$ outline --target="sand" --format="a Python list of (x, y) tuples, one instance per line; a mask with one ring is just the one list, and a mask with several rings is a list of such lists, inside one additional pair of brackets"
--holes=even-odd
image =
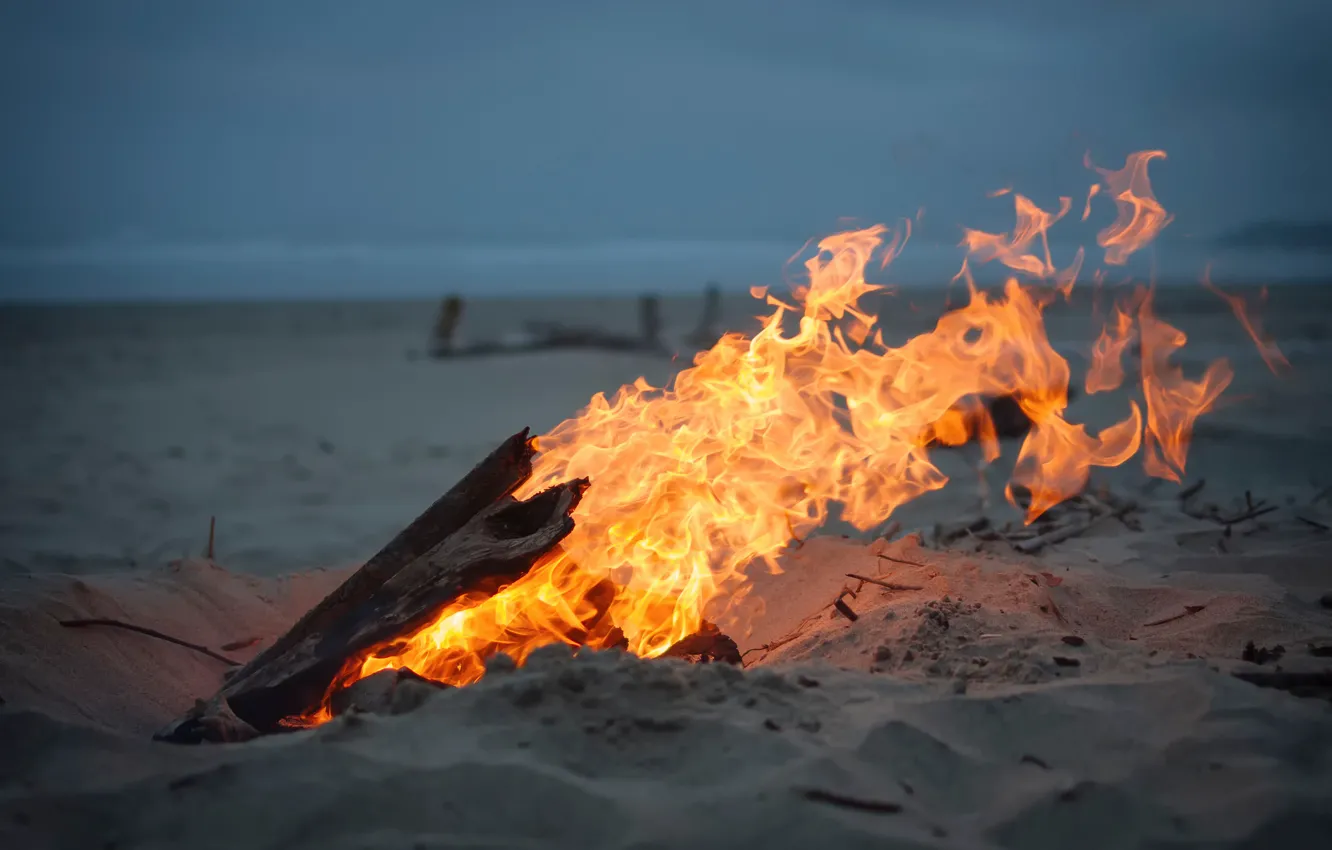
[[(1319, 599), (1332, 588), (1332, 505), (1318, 495), (1329, 475), (1319, 419), (1327, 405), (1326, 379), (1295, 356), (1299, 379), (1278, 382), (1249, 362), (1236, 383), (1250, 398), (1218, 413), (1197, 437), (1190, 475), (1209, 479), (1200, 498), (1235, 506), (1248, 488), (1280, 509), (1230, 529), (1181, 513), (1173, 484), (1148, 489), (1138, 468), (1103, 478), (1142, 506), (1134, 529), (1111, 518), (1034, 556), (968, 537), (941, 549), (928, 544), (933, 523), (982, 508), (1002, 524), (1001, 468), (979, 492), (963, 452), (943, 457), (955, 485), (900, 513), (904, 534), (842, 536), (837, 522), (783, 554), (781, 575), (757, 574), (748, 600), (718, 620), (745, 651), (746, 669), (549, 648), (518, 670), (500, 659), (479, 685), (434, 694), (415, 710), (389, 716), (350, 714), (317, 729), (238, 745), (186, 747), (151, 742), (151, 733), (219, 685), (228, 665), (181, 646), (108, 627), (61, 628), (58, 619), (107, 616), (158, 629), (244, 662), (504, 436), (529, 423), (540, 431), (577, 410), (589, 394), (644, 373), (665, 377), (670, 363), (581, 354), (463, 366), (408, 359), (413, 336), (358, 316), (293, 353), (282, 333), (192, 328), (196, 315), (150, 333), (114, 333), (121, 361), (98, 360), (86, 334), (62, 346), (37, 334), (22, 344), (29, 372), (5, 371), (6, 388), (26, 393), (5, 425), (0, 654), (0, 847), (1021, 847), (1306, 847), (1332, 830), (1332, 712), (1327, 701), (1256, 686), (1235, 674), (1326, 670), (1332, 615)], [(1284, 654), (1261, 664), (1243, 660), (1247, 643)], [(848, 572), (919, 588), (890, 591), (846, 577)], [(201, 557), (212, 515), (219, 518), (214, 561)], [(1073, 408), (1094, 419), (1104, 402), (1094, 398)], [(831, 607), (842, 596), (855, 621)]]

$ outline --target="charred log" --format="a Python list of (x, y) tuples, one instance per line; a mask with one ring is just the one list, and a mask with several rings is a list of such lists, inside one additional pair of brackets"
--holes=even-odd
[(699, 631), (680, 640), (667, 649), (662, 657), (679, 658), (694, 663), (704, 663), (721, 662), (737, 665), (742, 663), (741, 655), (735, 642), (723, 633), (711, 622), (703, 621)]
[(470, 590), (493, 589), (520, 578), (574, 528), (570, 515), (587, 484), (585, 479), (553, 487), (523, 503), (507, 497), (479, 513), (455, 533), (393, 575), (360, 604), (322, 630), (311, 631), (263, 666), (255, 667), (245, 679), (228, 682), (220, 692), (236, 715), (262, 732), (277, 731), (285, 718), (303, 714), (318, 706), (341, 672), (380, 646), (415, 633), (448, 604)]
[(530, 476), (534, 447), (525, 430), (509, 439), (270, 647), (231, 677), (211, 700), (199, 702), (191, 712), (158, 736), (175, 741), (230, 740), (282, 730), (285, 719), (307, 715), (321, 706), (335, 684), (372, 653), (415, 633), (443, 608), (467, 592), (492, 591), (521, 577), (574, 528), (570, 515), (588, 484), (585, 479), (557, 485), (523, 502), (510, 494)]
[(304, 615), (291, 629), (239, 670), (231, 679), (231, 687), (241, 686), (256, 670), (262, 669), (309, 635), (322, 632), (363, 602), (389, 579), (463, 526), (484, 509), (515, 490), (530, 477), (536, 448), (525, 429), (506, 440), (321, 602)]

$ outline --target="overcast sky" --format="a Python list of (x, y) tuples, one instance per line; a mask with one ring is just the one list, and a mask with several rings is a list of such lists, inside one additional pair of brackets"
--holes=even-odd
[(1011, 222), (1011, 201), (987, 200), (984, 192), (1010, 184), (1045, 205), (1086, 191), (1085, 149), (1101, 164), (1119, 165), (1133, 149), (1164, 148), (1170, 159), (1153, 167), (1157, 194), (1177, 216), (1173, 233), (1210, 235), (1260, 219), (1332, 219), (1328, 108), (1332, 63), (1319, 40), (1332, 30), (1332, 4), (1305, 0), (1005, 0), (641, 0), (298, 2), (294, 0), (43, 0), (0, 0), (0, 246), (45, 246), (127, 238), (157, 244), (264, 242), (377, 245), (611, 239), (802, 240), (851, 216), (868, 223), (926, 211), (927, 234), (953, 242), (961, 224), (999, 230)]

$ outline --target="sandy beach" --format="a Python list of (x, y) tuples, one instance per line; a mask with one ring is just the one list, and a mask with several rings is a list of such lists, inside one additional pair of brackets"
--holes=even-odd
[[(221, 684), (228, 662), (119, 628), (60, 626), (61, 619), (112, 618), (154, 628), (242, 663), (261, 650), (503, 439), (526, 425), (541, 434), (579, 411), (591, 395), (643, 377), (665, 384), (680, 362), (637, 354), (575, 353), (440, 363), (420, 356), (434, 313), (429, 303), (26, 308), (0, 310), (0, 387), (7, 398), (0, 472), (0, 741), (0, 843), (12, 847), (1074, 847), (1307, 847), (1332, 828), (1332, 687), (1290, 686), (1281, 675), (1327, 672), (1332, 643), (1329, 382), (1321, 366), (1332, 332), (1332, 299), (1323, 288), (1274, 288), (1263, 320), (1289, 356), (1292, 372), (1273, 377), (1223, 302), (1201, 289), (1161, 289), (1156, 310), (1191, 335), (1178, 360), (1191, 375), (1225, 355), (1237, 372), (1222, 406), (1199, 421), (1184, 483), (1207, 482), (1187, 504), (1174, 483), (1150, 483), (1138, 461), (1093, 475), (1093, 485), (1138, 505), (1128, 520), (1088, 510), (1087, 531), (1029, 554), (982, 529), (940, 541), (940, 527), (982, 510), (996, 529), (1021, 518), (1003, 499), (1004, 460), (978, 485), (968, 449), (939, 451), (939, 465), (954, 481), (894, 513), (897, 528), (859, 532), (836, 519), (780, 554), (781, 574), (752, 568), (752, 593), (717, 622), (744, 653), (745, 667), (542, 648), (520, 669), (500, 656), (479, 684), (441, 691), (395, 715), (347, 713), (315, 729), (234, 745), (191, 747), (152, 742), (152, 734)], [(468, 332), (491, 335), (522, 319), (564, 317), (632, 329), (633, 301), (476, 302)], [(926, 330), (938, 315), (939, 293), (905, 293), (878, 309), (890, 338)], [(1094, 330), (1078, 304), (1050, 310), (1049, 337), (1081, 375)], [(1069, 418), (1101, 425), (1123, 415), (1115, 398), (1077, 398)], [(725, 324), (748, 331), (761, 304), (737, 295), (725, 301)], [(694, 321), (696, 301), (665, 301), (666, 328), (678, 336)], [(1245, 516), (1254, 503), (1274, 509), (1229, 523), (1198, 516), (1195, 506), (1215, 502), (1217, 516)]]

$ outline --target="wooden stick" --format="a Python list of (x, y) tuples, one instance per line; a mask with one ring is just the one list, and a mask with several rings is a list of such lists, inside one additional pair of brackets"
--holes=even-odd
[(574, 527), (570, 516), (589, 483), (584, 478), (548, 489), (522, 503), (508, 496), (482, 511), (437, 546), (406, 565), (359, 604), (322, 629), (311, 632), (263, 665), (249, 667), (249, 675), (228, 681), (220, 692), (235, 715), (262, 733), (279, 730), (282, 720), (317, 709), (333, 685), (359, 670), (361, 662), (381, 646), (413, 635), (450, 603), (465, 593), (487, 587), (494, 590), (525, 575), (540, 557), (553, 549)]
[(1185, 610), (1181, 613), (1158, 620), (1143, 624), (1143, 628), (1152, 627), (1166, 624), (1172, 622), (1197, 614), (1207, 607), (1204, 605), (1194, 605), (1192, 606), (1185, 606)]
[(860, 618), (844, 601), (841, 597), (834, 601), (833, 605), (839, 613), (840, 613), (850, 621), (854, 622)]
[(820, 789), (810, 788), (801, 791), (801, 795), (807, 800), (870, 813), (881, 814), (896, 814), (903, 811), (903, 805), (888, 801), (860, 799)]
[(925, 567), (926, 565), (922, 563), (910, 560), (898, 558), (883, 554), (876, 554), (877, 558), (887, 561), (900, 564), (919, 567)]
[(325, 630), (372, 594), (389, 579), (464, 525), (482, 510), (515, 491), (531, 474), (536, 448), (527, 428), (506, 440), (336, 589), (307, 613), (287, 632), (238, 671), (230, 684), (240, 686), (254, 670), (260, 669), (310, 635)]
[(212, 561), (214, 557), (215, 523), (215, 515), (210, 517), (208, 540), (206, 554), (207, 560)]
[(86, 619), (67, 619), (58, 621), (62, 627), (73, 628), (96, 626), (114, 627), (138, 633), (193, 650), (230, 666), (240, 666), (240, 662), (219, 654), (204, 646), (186, 641), (166, 634), (156, 630), (113, 619), (99, 618), (88, 618)]
[(923, 586), (892, 583), (878, 578), (865, 576), (848, 572), (846, 576), (862, 582), (873, 584), (891, 591), (915, 591), (924, 590)]
[(1254, 507), (1229, 518), (1219, 516), (1213, 517), (1218, 523), (1228, 526), (1234, 525), (1244, 521), (1256, 518), (1278, 510), (1279, 506), (1273, 505), (1271, 506), (1264, 506)]
[(1332, 527), (1324, 523), (1302, 515), (1296, 515), (1296, 519), (1322, 531), (1327, 531), (1332, 530)]
[(1088, 519), (1072, 521), (1053, 530), (1026, 540), (1021, 540), (1014, 543), (1014, 549), (1024, 554), (1035, 554), (1046, 546), (1065, 541), (1081, 534), (1090, 528), (1092, 521)]
[(1202, 490), (1206, 483), (1206, 479), (1199, 479), (1198, 481), (1181, 491), (1177, 497), (1180, 502), (1187, 502), (1195, 496)]

